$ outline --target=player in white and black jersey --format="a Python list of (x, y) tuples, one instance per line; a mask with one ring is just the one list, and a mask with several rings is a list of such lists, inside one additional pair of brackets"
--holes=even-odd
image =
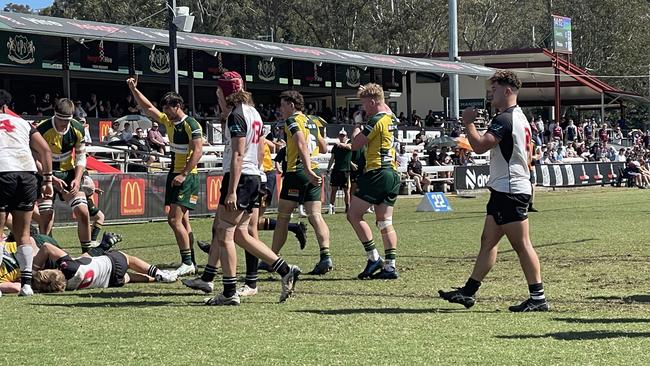
[(216, 262), (215, 257), (218, 252), (221, 262), (223, 274), (222, 280), (224, 288), (222, 293), (206, 301), (206, 305), (240, 305), (240, 298), (236, 291), (236, 252), (235, 243), (256, 257), (268, 263), (282, 276), (282, 290), (279, 302), (285, 301), (292, 293), (301, 270), (297, 266), (289, 265), (262, 242), (248, 233), (248, 225), (254, 208), (259, 206), (258, 196), (260, 189), (260, 161), (262, 129), (262, 120), (254, 105), (251, 94), (243, 90), (243, 80), (237, 72), (226, 72), (218, 81), (217, 97), (222, 111), (231, 110), (226, 119), (225, 138), (225, 147), (223, 163), (224, 174), (220, 195), (220, 200), (213, 227), (213, 236), (210, 260), (202, 276), (198, 279), (183, 281), (186, 286), (206, 291), (210, 289), (217, 269), (211, 264)]
[[(53, 195), (52, 178), (52, 157), (50, 149), (46, 141), (32, 125), (9, 110), (8, 106), (11, 102), (11, 96), (6, 90), (0, 90), (0, 232), (4, 229), (6, 213), (10, 213), (13, 220), (13, 231), (18, 245), (16, 255), (21, 273), (21, 289), (19, 295), (28, 296), (34, 294), (31, 287), (33, 251), (30, 241), (29, 226), (31, 222), (34, 205), (40, 188), (44, 197), (51, 199)], [(42, 167), (43, 185), (38, 184), (36, 175), (37, 169), (32, 153), (32, 149), (36, 152)], [(3, 250), (4, 239), (0, 238), (0, 254)]]
[[(34, 290), (43, 293), (69, 291), (98, 288), (121, 287), (127, 283), (158, 282), (172, 283), (177, 280), (177, 273), (162, 270), (137, 257), (118, 251), (103, 252), (101, 255), (93, 256), (90, 254), (102, 248), (97, 247), (77, 258), (73, 258), (66, 252), (53, 244), (45, 243), (41, 247), (34, 259), (34, 267), (42, 270), (35, 271), (33, 282)], [(48, 262), (53, 263), (55, 268), (42, 269), (50, 266), (44, 266)], [(132, 271), (127, 273), (127, 269)]]
[(505, 235), (518, 256), (529, 287), (529, 298), (518, 305), (510, 306), (509, 310), (514, 312), (547, 311), (549, 306), (544, 293), (539, 260), (530, 240), (527, 211), (531, 198), (531, 185), (529, 179), (528, 156), (528, 146), (531, 139), (531, 132), (528, 121), (517, 103), (517, 95), (522, 83), (513, 71), (499, 70), (491, 78), (492, 104), (499, 112), (492, 120), (487, 132), (483, 136), (479, 135), (474, 124), (477, 114), (476, 109), (468, 108), (462, 113), (468, 139), (474, 151), (480, 154), (490, 151), (490, 175), (488, 186), (491, 194), (487, 207), (487, 214), (481, 239), (481, 247), (472, 274), (462, 288), (447, 292), (440, 290), (439, 295), (448, 302), (463, 304), (467, 309), (475, 304), (475, 295), (484, 279), (495, 263), (500, 239)]

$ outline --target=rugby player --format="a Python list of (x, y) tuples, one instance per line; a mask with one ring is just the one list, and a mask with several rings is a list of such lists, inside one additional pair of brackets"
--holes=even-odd
[[(398, 121), (384, 101), (384, 93), (382, 87), (371, 82), (359, 88), (357, 95), (360, 99), (364, 109), (370, 119), (363, 127), (357, 126), (353, 133), (352, 150), (357, 151), (365, 147), (366, 149), (364, 156), (365, 166), (363, 171), (357, 179), (357, 184), (347, 217), (363, 246), (367, 256), (367, 264), (363, 271), (358, 275), (358, 279), (384, 279), (391, 280), (400, 277), (396, 268), (397, 242), (397, 236), (392, 224), (393, 208), (399, 193), (400, 179), (396, 169), (394, 142)], [(371, 229), (362, 216), (373, 206), (375, 207), (376, 224), (381, 233), (385, 254), (385, 259), (381, 258), (375, 246)]]
[(474, 124), (478, 112), (472, 108), (465, 109), (462, 115), (467, 137), (473, 150), (480, 155), (490, 150), (490, 175), (488, 183), (490, 197), (487, 204), (480, 249), (472, 273), (462, 288), (450, 291), (439, 290), (439, 296), (452, 303), (458, 303), (470, 309), (475, 303), (475, 295), (484, 279), (496, 262), (499, 241), (505, 235), (518, 256), (528, 285), (529, 298), (517, 305), (510, 306), (509, 310), (515, 312), (548, 311), (549, 305), (546, 299), (541, 274), (539, 259), (530, 239), (527, 209), (531, 199), (532, 189), (528, 164), (528, 148), (531, 138), (530, 126), (523, 112), (517, 104), (517, 96), (522, 83), (514, 72), (499, 70), (490, 78), (492, 97), (491, 105), (500, 112), (492, 120), (485, 134), (479, 135)]
[(199, 187), (199, 179), (196, 167), (202, 155), (202, 130), (198, 122), (193, 118), (185, 114), (183, 110), (183, 98), (175, 92), (168, 92), (161, 99), (162, 112), (155, 107), (137, 88), (137, 78), (128, 78), (127, 83), (136, 101), (140, 107), (149, 117), (165, 126), (170, 142), (170, 147), (172, 155), (172, 166), (167, 177), (165, 195), (165, 205), (169, 205), (168, 223), (174, 233), (179, 250), (182, 264), (176, 270), (178, 276), (190, 275), (196, 272), (194, 261), (192, 230), (189, 221), (188, 211), (194, 210), (198, 201)]

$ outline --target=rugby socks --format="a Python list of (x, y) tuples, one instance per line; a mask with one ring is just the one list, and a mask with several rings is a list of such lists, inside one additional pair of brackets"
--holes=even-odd
[(369, 260), (373, 261), (377, 261), (379, 259), (379, 255), (377, 250), (373, 239), (370, 239), (370, 240), (366, 242), (362, 242), (362, 244), (367, 255)]
[(201, 277), (201, 279), (205, 282), (213, 282), (215, 277), (217, 273), (217, 267), (207, 264)]
[(33, 248), (27, 244), (17, 246), (16, 254), (16, 258), (18, 262), (21, 273), (21, 286), (31, 286), (32, 278), (33, 254)]
[(224, 287), (223, 294), (226, 297), (231, 297), (235, 295), (236, 294), (236, 290), (237, 278), (235, 277), (228, 277), (224, 276), (222, 279), (223, 287)]
[(396, 261), (396, 256), (397, 250), (396, 248), (393, 248), (389, 249), (385, 249), (385, 255), (384, 270), (390, 272), (395, 271), (396, 267), (395, 265)]
[(478, 290), (481, 285), (481, 282), (469, 277), (465, 285), (460, 290), (464, 295), (469, 296), (474, 296), (475, 294)]
[(100, 256), (105, 255), (107, 251), (100, 246), (96, 247), (92, 247), (88, 249), (86, 253), (90, 255), (92, 257), (96, 257)]
[(147, 273), (148, 276), (156, 278), (155, 277), (158, 271), (158, 269), (155, 265), (151, 265), (148, 270)]
[(192, 254), (190, 249), (181, 249), (180, 252), (181, 259), (182, 263), (187, 265), (191, 265), (193, 264), (192, 259)]
[(91, 237), (91, 241), (96, 241), (101, 230), (103, 226), (103, 224), (99, 223), (94, 223), (92, 226)]
[(259, 261), (259, 259), (247, 251), (245, 251), (246, 264), (246, 268), (245, 283), (248, 287), (255, 289), (258, 278), (258, 274), (257, 270)]
[(80, 241), (81, 248), (82, 254), (88, 252), (91, 246), (91, 242), (89, 241)]
[(535, 301), (540, 302), (546, 301), (543, 283), (539, 283), (535, 284), (532, 284), (528, 285), (531, 300)]
[(330, 250), (328, 247), (326, 248), (320, 248), (320, 260), (323, 260), (328, 258), (331, 257)]
[(194, 267), (198, 266), (196, 264), (194, 248), (194, 237), (193, 232), (190, 232), (188, 233), (190, 246), (191, 258), (191, 262), (196, 266)]
[(283, 277), (289, 273), (290, 269), (287, 263), (280, 257), (271, 265), (272, 269)]

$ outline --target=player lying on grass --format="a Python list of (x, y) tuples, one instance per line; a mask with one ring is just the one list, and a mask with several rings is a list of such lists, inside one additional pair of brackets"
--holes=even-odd
[[(99, 288), (120, 287), (129, 282), (175, 282), (177, 278), (176, 273), (161, 270), (137, 257), (128, 255), (120, 251), (106, 252), (105, 240), (99, 247), (92, 249), (78, 258), (73, 258), (63, 250), (50, 243), (44, 243), (34, 258), (35, 279), (35, 291), (44, 293), (53, 292), (61, 292), (65, 290), (73, 290)], [(110, 238), (112, 234), (108, 233), (105, 237)], [(102, 254), (94, 257), (90, 254)], [(134, 271), (127, 274), (127, 270)]]

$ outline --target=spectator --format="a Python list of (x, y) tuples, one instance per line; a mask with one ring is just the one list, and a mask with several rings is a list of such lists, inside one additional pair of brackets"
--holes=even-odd
[[(411, 119), (412, 125), (416, 125), (416, 122), (419, 122), (423, 119), (418, 115), (416, 110), (413, 110), (411, 115)], [(421, 127), (421, 122), (420, 125)]]
[(563, 131), (561, 126), (559, 122), (555, 123), (553, 123), (552, 126), (551, 130), (552, 132), (552, 137), (554, 141), (562, 141), (563, 139)]
[(37, 112), (39, 112), (44, 116), (53, 116), (54, 108), (51, 101), (50, 102), (50, 97), (49, 93), (45, 93), (40, 103), (37, 108)]
[(598, 132), (599, 138), (600, 141), (603, 146), (607, 146), (606, 145), (609, 139), (607, 128), (607, 124), (605, 123), (604, 122)]
[(110, 101), (106, 100), (108, 101), (101, 101), (99, 107), (99, 111), (98, 111), (100, 119), (101, 118), (108, 118), (112, 117), (111, 110), (111, 105)]
[(412, 158), (408, 164), (407, 169), (407, 173), (410, 178), (414, 180), (416, 190), (411, 193), (417, 193), (422, 194), (429, 190), (430, 181), (423, 175), (421, 162), (419, 160), (418, 153), (413, 151)]
[(117, 101), (111, 111), (112, 118), (113, 117), (114, 117), (118, 118), (123, 116), (124, 114), (124, 110)]
[(594, 138), (594, 127), (592, 123), (588, 118), (583, 125), (584, 135), (584, 140), (588, 141)]
[(425, 118), (425, 126), (428, 127), (432, 127), (435, 125), (436, 121), (436, 120), (433, 114), (433, 110), (429, 110), (429, 111), (426, 117)]
[(154, 161), (154, 157), (149, 154), (151, 150), (147, 142), (147, 135), (142, 128), (138, 127), (136, 130), (136, 133), (130, 142), (132, 146), (142, 153), (137, 154), (138, 158), (139, 157), (149, 165)]
[(626, 162), (627, 160), (625, 153), (625, 148), (620, 148), (617, 156), (615, 161), (620, 162)]
[(538, 116), (535, 122), (537, 128), (538, 134), (538, 136), (540, 143), (539, 145), (543, 144), (544, 132), (545, 128), (543, 120), (541, 116)]
[(121, 140), (119, 126), (119, 122), (115, 121), (112, 124), (111, 128), (109, 128), (108, 132), (104, 138), (104, 141), (108, 143), (108, 145), (112, 146), (118, 144)]
[(38, 105), (36, 97), (36, 95), (32, 94), (30, 96), (29, 94), (28, 102), (26, 106), (25, 112), (29, 115), (37, 115), (38, 113)]
[(645, 149), (648, 149), (650, 145), (650, 129), (646, 131), (646, 133), (643, 138), (643, 145)]
[(572, 142), (568, 144), (566, 150), (566, 157), (569, 158), (577, 158), (578, 156), (578, 155), (575, 149), (575, 144), (576, 143)]
[(75, 109), (73, 114), (74, 118), (80, 121), (82, 119), (85, 121), (87, 114), (85, 110), (84, 110), (82, 106), (82, 102), (78, 99), (75, 103)]
[(409, 164), (409, 159), (406, 153), (406, 150), (404, 145), (402, 145), (399, 150), (399, 154), (397, 155), (396, 160), (398, 168), (405, 169), (406, 169)]
[(153, 122), (152, 127), (147, 134), (147, 140), (151, 148), (161, 154), (165, 154), (165, 148), (166, 144), (160, 131), (159, 130), (159, 126), (157, 122)]
[(427, 150), (427, 155), (428, 153), (427, 160), (427, 165), (430, 166), (435, 166), (439, 165), (437, 151), (438, 147), (437, 146), (433, 146)]
[(623, 135), (620, 127), (616, 127), (615, 132), (614, 131), (612, 142), (617, 145), (621, 145), (623, 137)]
[(402, 125), (406, 124), (406, 120), (407, 121), (405, 114), (404, 116), (404, 112), (400, 112), (399, 116), (398, 117), (399, 123)]
[[(139, 110), (135, 101), (133, 98), (133, 96), (129, 93), (127, 96), (124, 104), (127, 111), (127, 114), (139, 114)], [(118, 106), (116, 103), (116, 107)]]
[(566, 128), (566, 138), (567, 142), (572, 142), (576, 140), (578, 135), (576, 125), (575, 127), (574, 120), (570, 119)]
[(88, 116), (98, 118), (96, 117), (100, 117), (99, 114), (99, 105), (98, 103), (96, 94), (92, 93), (90, 95), (90, 101), (86, 102), (85, 109)]
[(80, 118), (79, 121), (83, 126), (84, 128), (84, 142), (87, 144), (91, 144), (92, 142), (92, 138), (89, 129), (89, 124), (87, 123), (85, 118)]

